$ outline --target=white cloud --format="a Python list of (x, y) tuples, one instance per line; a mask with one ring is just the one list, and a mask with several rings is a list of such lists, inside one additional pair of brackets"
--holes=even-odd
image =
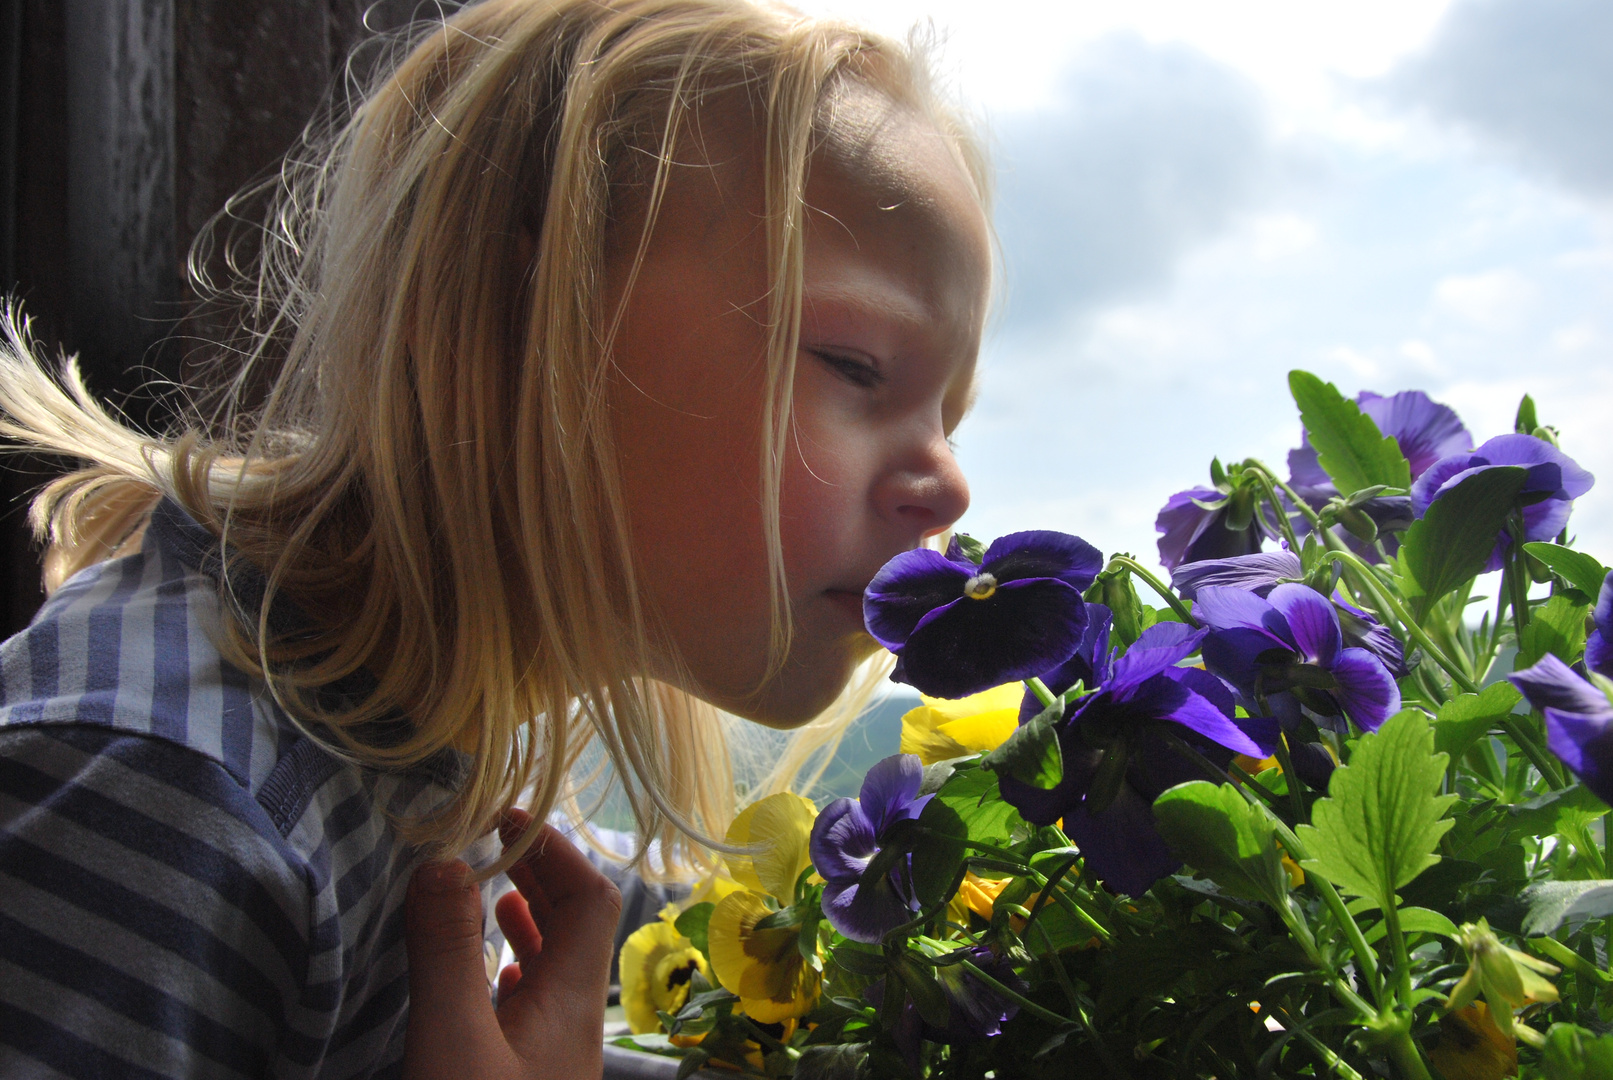
[(1480, 274), (1447, 276), (1436, 283), (1433, 292), (1433, 299), (1438, 308), (1482, 329), (1493, 330), (1509, 329), (1517, 325), (1535, 303), (1538, 291), (1527, 278), (1510, 268)]
[(1613, 197), (1613, 106), (1613, 5), (1603, 0), (1462, 0), (1448, 10), (1425, 53), (1403, 64), (1387, 82), (1392, 97), (1462, 126), (1509, 153), (1520, 162), (1597, 198)]

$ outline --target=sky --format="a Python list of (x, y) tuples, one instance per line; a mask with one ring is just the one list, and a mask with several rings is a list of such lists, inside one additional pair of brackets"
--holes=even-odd
[(797, 5), (903, 36), (914, 26), (931, 39), (943, 83), (978, 124), (995, 161), (1002, 270), (998, 303), (982, 349), (980, 402), (956, 435), (974, 500), (959, 528), (985, 539), (1026, 528), (1075, 532), (1106, 551), (1155, 556), (1153, 519), (1171, 492), (1207, 482), (1209, 460), (1257, 457), (1280, 469), (1301, 435), (1285, 373), (1304, 367), (1347, 392), (1420, 389), (1457, 410), (1478, 442), (1509, 431), (1520, 395), (1532, 393), (1542, 422), (1561, 429), (1563, 450), (1603, 480), (1577, 507), (1570, 529), (1604, 563), (1613, 562), (1613, 4), (1603, 0), (999, 0), (810, 0)]

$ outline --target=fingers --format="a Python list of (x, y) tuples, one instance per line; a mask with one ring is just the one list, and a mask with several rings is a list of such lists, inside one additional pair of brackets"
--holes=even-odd
[(486, 1054), (504, 1046), (488, 996), (484, 958), (481, 896), (465, 863), (457, 861), (420, 867), (410, 882), (405, 907), (406, 943), (409, 964), (410, 1008), (405, 1048), (405, 1076), (412, 1078), (431, 1078), (455, 1075), (469, 1045)]

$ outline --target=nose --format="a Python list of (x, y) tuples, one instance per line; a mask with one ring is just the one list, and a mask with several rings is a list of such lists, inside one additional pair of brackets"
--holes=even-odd
[(968, 483), (945, 436), (938, 431), (920, 448), (916, 448), (910, 457), (887, 475), (880, 494), (881, 508), (889, 518), (902, 524), (916, 539), (943, 531), (962, 517), (971, 502)]

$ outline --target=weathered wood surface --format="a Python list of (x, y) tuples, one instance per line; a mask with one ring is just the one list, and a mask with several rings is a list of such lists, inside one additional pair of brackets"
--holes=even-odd
[[(76, 353), (92, 387), (146, 426), (161, 426), (165, 413), (141, 387), (150, 381), (190, 379), (209, 342), (230, 336), (219, 317), (193, 313), (184, 264), (196, 232), (244, 185), (271, 172), (344, 73), (348, 54), (366, 37), (458, 5), (409, 0), (0, 0), (0, 286), (21, 299), (49, 350)], [(39, 603), (37, 555), (22, 528), (27, 494), (61, 462), (0, 468), (0, 637), (24, 626)]]

